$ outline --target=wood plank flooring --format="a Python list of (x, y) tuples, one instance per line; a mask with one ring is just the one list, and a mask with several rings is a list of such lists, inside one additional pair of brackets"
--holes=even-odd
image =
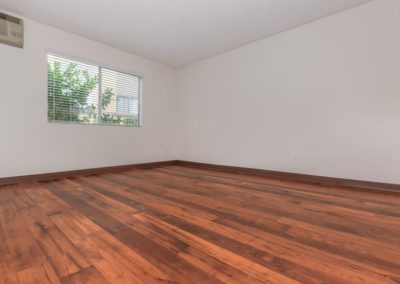
[(204, 283), (400, 283), (400, 194), (380, 193), (321, 186), (178, 166), (168, 166), (150, 169), (137, 169), (123, 172), (70, 178), (46, 182), (24, 183), (0, 187), (0, 283)]

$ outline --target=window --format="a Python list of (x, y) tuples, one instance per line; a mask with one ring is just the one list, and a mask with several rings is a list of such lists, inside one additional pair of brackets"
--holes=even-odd
[(141, 126), (141, 102), (142, 78), (94, 65), (91, 65), (49, 54), (47, 57), (48, 69), (48, 118), (49, 122), (63, 122), (85, 124), (119, 125), (134, 126)]

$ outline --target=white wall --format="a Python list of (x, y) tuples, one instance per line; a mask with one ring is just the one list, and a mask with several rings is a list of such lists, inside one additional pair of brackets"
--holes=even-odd
[[(12, 176), (97, 167), (167, 160), (175, 158), (176, 132), (175, 126), (176, 70), (154, 62), (30, 20), (25, 19), (25, 48), (20, 49), (0, 44), (0, 177)], [(134, 73), (138, 73), (144, 76), (144, 126), (140, 128), (85, 125), (52, 124), (47, 122), (47, 81), (46, 48), (75, 57)]]
[[(181, 150), (180, 159), (210, 163), (241, 166), (345, 178), (400, 183), (400, 0), (379, 0), (272, 37), (191, 65), (179, 71), (179, 101), (181, 128)], [(297, 162), (293, 161), (293, 155), (297, 155)]]
[[(33, 21), (25, 19), (25, 46), (22, 50), (0, 44), (0, 177), (175, 159), (259, 168), (356, 179), (400, 183), (400, 21), (400, 0), (380, 0), (208, 59), (179, 70), (175, 70), (157, 63)], [(47, 123), (46, 49), (134, 73), (141, 73), (145, 78), (144, 105), (144, 128), (57, 124)]]

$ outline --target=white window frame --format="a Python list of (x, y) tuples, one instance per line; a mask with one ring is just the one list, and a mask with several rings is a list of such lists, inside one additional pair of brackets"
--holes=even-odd
[[(113, 67), (108, 64), (99, 63), (94, 61), (84, 59), (78, 56), (68, 55), (63, 52), (60, 52), (52, 50), (46, 50), (45, 56), (46, 80), (46, 102), (47, 100), (46, 112), (47, 122), (53, 124), (65, 124), (80, 125), (103, 126), (125, 127), (129, 127), (138, 128), (143, 127), (143, 103), (144, 75), (140, 75), (136, 72), (126, 71), (120, 71), (124, 68)], [(127, 125), (104, 123), (100, 122), (96, 123), (82, 123), (70, 121), (57, 121), (49, 119), (48, 114), (48, 84), (49, 86), (48, 78), (47, 61), (49, 55), (63, 58), (64, 59), (74, 61), (81, 63), (98, 67), (100, 71), (101, 68), (124, 74), (131, 76), (139, 77), (138, 114), (138, 125), (133, 125), (125, 124)], [(99, 89), (101, 82), (101, 78), (99, 78)]]

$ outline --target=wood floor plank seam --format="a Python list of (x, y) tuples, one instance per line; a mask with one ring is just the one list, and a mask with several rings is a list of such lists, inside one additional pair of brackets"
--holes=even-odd
[[(116, 180), (114, 177), (114, 182), (116, 182), (124, 186), (128, 186), (129, 188), (129, 183), (126, 182), (126, 180)], [(181, 199), (180, 198), (179, 202), (188, 202), (192, 201), (190, 200), (191, 198), (193, 202), (194, 201), (199, 198), (195, 196), (193, 196), (190, 198), (185, 200)], [(166, 192), (165, 197), (166, 197), (173, 201), (177, 202), (176, 198), (167, 193)], [(338, 230), (342, 232), (343, 233), (347, 233), (346, 230), (340, 230), (340, 227), (333, 227), (331, 226), (327, 228), (329, 229)], [(196, 206), (201, 206), (201, 204), (205, 204), (208, 202), (197, 202)], [(182, 193), (181, 196), (184, 197), (186, 193)], [(327, 224), (323, 224), (324, 227), (326, 225), (330, 223), (328, 223)], [(222, 201), (221, 205), (225, 204)], [(116, 175), (110, 175), (110, 177), (114, 176)], [(289, 217), (288, 212), (286, 216)], [(166, 187), (162, 186), (160, 187), (164, 188)], [(155, 185), (151, 185), (154, 187), (155, 187)], [(395, 240), (398, 240), (396, 237)], [(244, 210), (246, 209), (242, 209), (240, 210)], [(296, 216), (292, 216), (290, 217), (294, 217)], [(278, 214), (275, 215), (279, 216)], [(300, 220), (303, 221), (304, 221), (304, 220)], [(307, 223), (307, 220), (305, 220), (306, 221)]]
[(94, 178), (94, 177), (93, 176), (93, 178)]
[(388, 193), (346, 189), (296, 181), (223, 171), (209, 168), (188, 167), (175, 163), (154, 167), (139, 168), (65, 177), (48, 181), (36, 181), (0, 186), (0, 283), (59, 283), (63, 284), (86, 283), (159, 283), (178, 284), (202, 283), (277, 284), (302, 283), (363, 284), (400, 284), (400, 196)]
[[(271, 190), (278, 190), (288, 192), (288, 190), (294, 193), (298, 192), (302, 194), (309, 194), (318, 195), (318, 197), (342, 197), (351, 194), (359, 196), (356, 201), (373, 202), (381, 202), (375, 199), (377, 197), (382, 197), (385, 201), (384, 205), (393, 205), (393, 201), (387, 197), (389, 196), (398, 197), (398, 195), (387, 192), (365, 192), (361, 195), (356, 191), (349, 190), (344, 188), (329, 188), (329, 190), (323, 187), (300, 182), (292, 182), (294, 181), (285, 182), (257, 177), (243, 175), (238, 181), (238, 175), (227, 173), (217, 173), (209, 174), (211, 173), (200, 171), (201, 172), (186, 167), (182, 170), (179, 166), (170, 166), (172, 167), (160, 168), (156, 168), (154, 172), (166, 172), (172, 175), (199, 181), (207, 180), (213, 177), (213, 182), (218, 179), (220, 183), (225, 184), (220, 180), (228, 180), (245, 188), (263, 192)], [(364, 199), (367, 195), (369, 199)], [(251, 185), (255, 185), (256, 187), (251, 187)], [(132, 171), (128, 171), (127, 172), (132, 173)], [(262, 186), (262, 189), (258, 187), (260, 186)]]

